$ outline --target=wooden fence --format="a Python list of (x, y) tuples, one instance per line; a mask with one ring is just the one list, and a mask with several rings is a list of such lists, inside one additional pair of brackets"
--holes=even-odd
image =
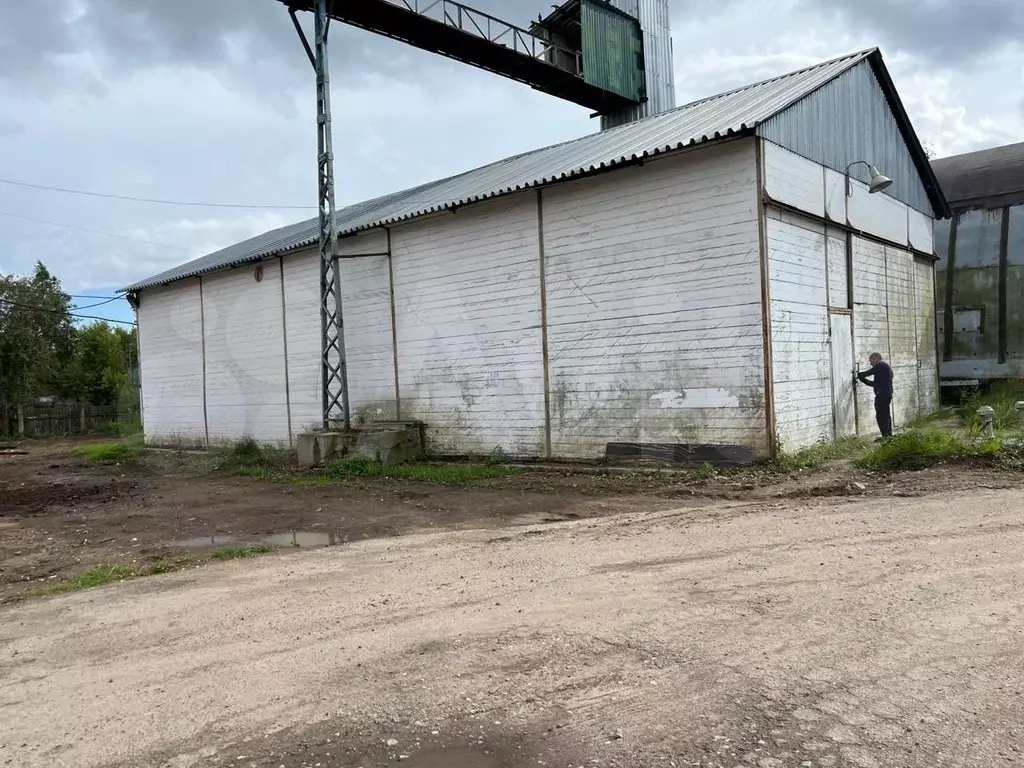
[[(28, 437), (40, 437), (82, 434), (103, 429), (118, 422), (118, 410), (116, 406), (96, 406), (71, 404), (25, 406), (23, 410), (23, 425), (24, 435)], [(12, 413), (8, 414), (9, 420), (9, 432), (13, 434), (19, 432), (19, 420), (11, 408)], [(0, 422), (0, 434), (4, 431)]]

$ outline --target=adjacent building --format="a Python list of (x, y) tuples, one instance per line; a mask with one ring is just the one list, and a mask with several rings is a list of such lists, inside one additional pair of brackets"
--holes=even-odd
[[(681, 455), (720, 450), (722, 456), (749, 458), (849, 435), (876, 433), (869, 392), (853, 385), (853, 370), (877, 350), (890, 359), (896, 374), (895, 421), (905, 423), (937, 406), (933, 219), (948, 215), (945, 201), (878, 51), (869, 50), (701, 100), (677, 109), (338, 211), (345, 331), (353, 421), (421, 420), (432, 455), (486, 454), (498, 448), (510, 456), (589, 460), (656, 447)], [(207, 444), (248, 437), (286, 445), (321, 422), (319, 276), (315, 219), (270, 232), (129, 286), (138, 303), (144, 422), (147, 442)], [(857, 160), (869, 162), (894, 181), (883, 193), (868, 193), (869, 170)]]
[(941, 377), (951, 385), (987, 382), (1002, 379), (1024, 379), (1024, 142), (933, 161), (933, 167), (952, 210), (952, 220), (936, 221), (937, 293), (940, 309)]

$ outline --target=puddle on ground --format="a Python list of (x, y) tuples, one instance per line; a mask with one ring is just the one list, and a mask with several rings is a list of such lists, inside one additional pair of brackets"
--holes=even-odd
[(267, 544), (283, 548), (313, 548), (333, 546), (347, 542), (348, 537), (329, 532), (292, 531), (284, 533), (261, 537), (256, 537), (243, 540), (233, 535), (215, 535), (172, 542), (170, 546), (192, 549), (199, 549), (238, 544)]

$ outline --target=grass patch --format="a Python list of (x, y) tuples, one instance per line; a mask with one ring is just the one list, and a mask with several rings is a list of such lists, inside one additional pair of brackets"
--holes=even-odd
[(134, 577), (135, 573), (134, 569), (125, 565), (101, 565), (70, 578), (45, 587), (39, 590), (37, 594), (58, 594), (97, 587), (117, 582)]
[(975, 458), (994, 458), (1001, 452), (1001, 444), (995, 440), (963, 440), (944, 430), (920, 428), (907, 431), (879, 444), (858, 459), (859, 467), (875, 471), (920, 470), (940, 463)]
[(777, 466), (786, 471), (795, 471), (817, 469), (832, 461), (854, 457), (864, 450), (863, 442), (858, 437), (847, 437), (837, 441), (821, 442), (790, 454), (782, 454), (776, 459)]
[(218, 560), (227, 560), (244, 559), (256, 557), (274, 552), (276, 548), (271, 545), (263, 544), (249, 544), (251, 545), (227, 546), (215, 550), (211, 553), (211, 557)]
[(977, 414), (978, 407), (987, 406), (994, 409), (994, 427), (997, 432), (1021, 432), (1022, 428), (1019, 415), (1016, 409), (1016, 403), (1024, 400), (1024, 380), (994, 382), (986, 391), (978, 391), (965, 398), (963, 405), (965, 422), (970, 430), (976, 431), (981, 429), (981, 422)]
[(128, 462), (138, 460), (145, 453), (142, 445), (135, 443), (119, 442), (117, 443), (98, 443), (76, 446), (72, 450), (72, 454), (89, 461), (104, 462)]
[(516, 469), (499, 463), (473, 464), (446, 464), (436, 463), (386, 464), (361, 457), (350, 457), (330, 463), (325, 470), (325, 476), (335, 479), (344, 479), (358, 477), (377, 477), (443, 484), (454, 484), (508, 477), (519, 473)]

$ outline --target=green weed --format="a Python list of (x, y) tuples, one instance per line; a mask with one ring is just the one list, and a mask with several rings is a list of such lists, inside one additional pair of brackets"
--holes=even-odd
[(103, 462), (129, 462), (134, 461), (142, 457), (145, 451), (142, 445), (135, 443), (122, 442), (120, 443), (98, 443), (76, 446), (72, 450), (73, 455), (90, 461)]
[(249, 544), (251, 545), (226, 546), (213, 551), (210, 556), (215, 559), (222, 560), (247, 559), (274, 552), (276, 548), (271, 545), (263, 544)]
[(379, 477), (442, 484), (457, 484), (489, 479), (508, 477), (518, 473), (516, 469), (499, 463), (477, 464), (452, 464), (430, 463), (386, 464), (363, 457), (356, 456), (335, 461), (328, 465), (324, 472), (325, 476), (335, 479), (344, 479), (356, 477)]
[(70, 578), (46, 586), (36, 591), (35, 594), (44, 595), (53, 595), (97, 587), (131, 578), (136, 575), (134, 569), (126, 565), (101, 565)]
[(877, 445), (858, 459), (857, 464), (863, 468), (875, 471), (919, 470), (941, 463), (972, 458), (996, 457), (1002, 449), (997, 440), (963, 440), (946, 431), (935, 429), (912, 429)]
[(864, 449), (862, 441), (856, 437), (846, 437), (837, 441), (821, 442), (790, 454), (780, 454), (776, 460), (776, 464), (785, 471), (796, 471), (822, 468), (827, 462), (854, 457)]
[(978, 407), (986, 406), (992, 407), (994, 411), (994, 427), (997, 432), (1021, 432), (1020, 415), (1016, 408), (1016, 403), (1024, 400), (1024, 381), (1012, 380), (993, 383), (985, 392), (975, 391), (963, 401), (964, 419), (970, 431), (981, 431), (981, 421), (977, 414)]
[(693, 479), (699, 482), (705, 482), (714, 479), (718, 473), (714, 466), (710, 462), (706, 462), (693, 471)]

